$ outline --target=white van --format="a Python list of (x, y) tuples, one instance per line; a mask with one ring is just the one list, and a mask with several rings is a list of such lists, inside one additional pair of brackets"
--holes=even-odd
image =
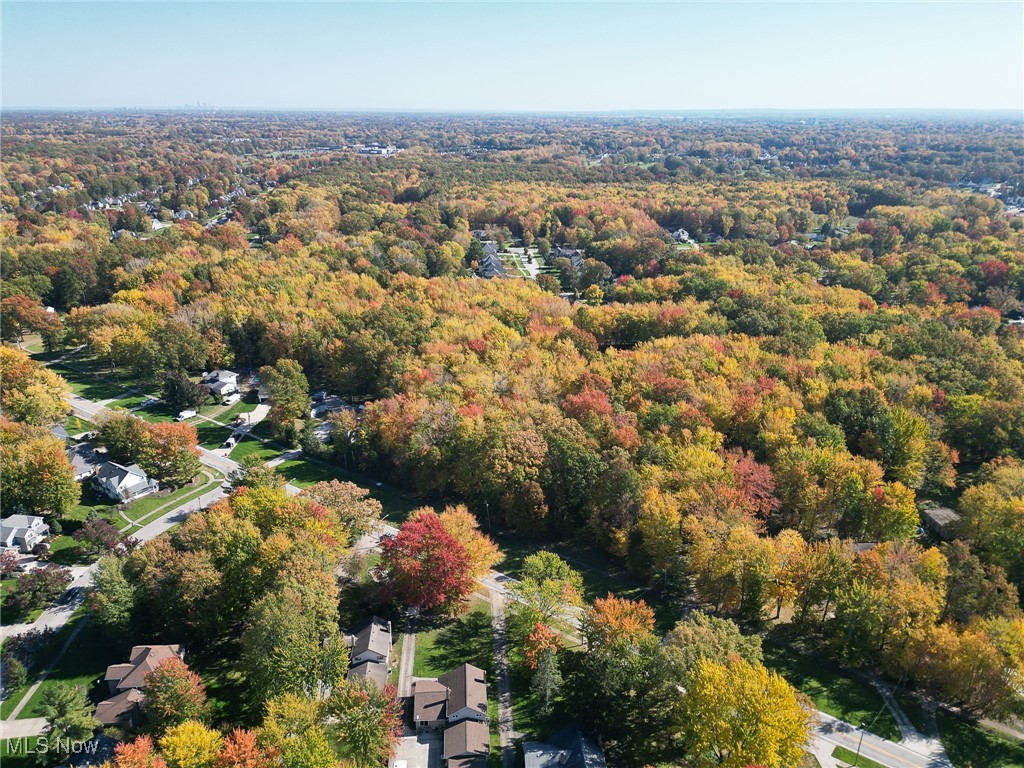
[(222, 401), (222, 405), (226, 406), (235, 404), (241, 400), (241, 394), (236, 392), (225, 396)]
[(197, 415), (197, 411), (191, 409), (180, 412), (174, 420), (178, 422), (184, 421)]

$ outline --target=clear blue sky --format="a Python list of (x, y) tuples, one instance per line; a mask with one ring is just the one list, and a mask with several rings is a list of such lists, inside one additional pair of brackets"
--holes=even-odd
[(97, 108), (124, 106), (177, 107), (199, 101), (219, 107), (451, 110), (630, 110), (756, 108), (939, 108), (1024, 109), (1024, 2), (1014, 2), (612, 3), (304, 3), (2, 2), (3, 106)]

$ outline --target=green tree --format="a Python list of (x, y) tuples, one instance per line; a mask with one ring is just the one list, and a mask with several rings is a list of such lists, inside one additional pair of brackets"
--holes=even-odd
[(162, 396), (165, 401), (173, 410), (180, 411), (188, 409), (198, 410), (202, 406), (210, 401), (209, 389), (200, 382), (193, 382), (184, 371), (169, 371), (164, 374), (162, 390)]
[(295, 420), (308, 418), (310, 403), (308, 381), (299, 363), (294, 360), (282, 358), (272, 366), (263, 366), (259, 371), (261, 388), (265, 388), (271, 399), (271, 407), (268, 417), (278, 435)]
[(94, 731), (101, 725), (93, 716), (93, 708), (83, 688), (64, 684), (58, 684), (44, 689), (41, 698), (40, 711), (47, 723), (47, 736), (74, 741), (85, 741), (92, 737)]
[(554, 700), (559, 696), (563, 684), (563, 680), (555, 649), (548, 647), (541, 652), (537, 661), (537, 667), (533, 674), (531, 681), (531, 690), (540, 698), (541, 706), (541, 712), (546, 715), (550, 713)]

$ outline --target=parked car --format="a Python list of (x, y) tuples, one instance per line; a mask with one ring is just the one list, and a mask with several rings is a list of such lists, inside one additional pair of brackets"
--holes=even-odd
[(197, 415), (197, 411), (189, 409), (182, 411), (176, 416), (174, 420), (178, 422), (184, 421)]
[(225, 396), (222, 401), (222, 405), (231, 405), (240, 401), (241, 399), (241, 393), (234, 393)]
[(221, 449), (229, 449), (235, 447), (238, 439), (236, 435), (232, 435), (222, 444)]

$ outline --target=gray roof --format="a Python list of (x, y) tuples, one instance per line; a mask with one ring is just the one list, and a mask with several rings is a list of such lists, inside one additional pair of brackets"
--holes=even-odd
[(960, 516), (952, 509), (946, 507), (936, 506), (926, 507), (921, 509), (921, 514), (935, 524), (944, 526), (956, 523), (960, 521)]
[(68, 449), (68, 456), (76, 475), (94, 471), (103, 463), (92, 446), (87, 443), (80, 443)]
[(378, 689), (382, 689), (386, 686), (388, 673), (387, 664), (379, 662), (368, 661), (351, 668), (347, 674), (347, 680), (351, 682), (369, 682), (375, 685)]
[(14, 514), (0, 520), (0, 524), (4, 528), (31, 528), (44, 523), (43, 517), (20, 514)]
[(97, 476), (99, 480), (114, 479), (119, 484), (130, 477), (137, 477), (145, 481), (148, 477), (144, 471), (136, 464), (125, 466), (112, 461), (108, 461), (101, 465)]
[(583, 734), (575, 723), (564, 727), (545, 742), (524, 742), (523, 747), (526, 768), (607, 768), (607, 764), (602, 750), (598, 744)]
[(389, 658), (391, 643), (391, 630), (390, 623), (375, 615), (371, 620), (355, 633), (351, 652), (353, 657), (362, 653), (370, 651)]

